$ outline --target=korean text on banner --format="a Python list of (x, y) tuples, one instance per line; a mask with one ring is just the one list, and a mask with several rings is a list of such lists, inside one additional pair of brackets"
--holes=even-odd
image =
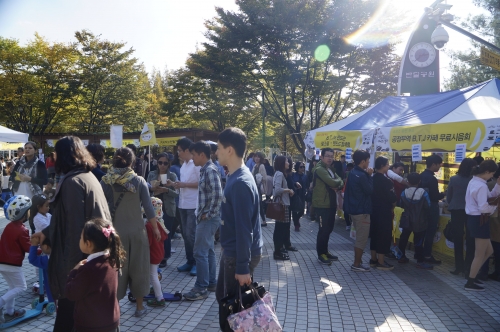
[(155, 133), (154, 124), (151, 122), (147, 123), (145, 123), (140, 136), (140, 145), (143, 146), (155, 145), (156, 143), (156, 137)]
[(312, 145), (315, 147), (320, 149), (329, 147), (335, 150), (342, 150), (344, 151), (349, 148), (354, 151), (360, 149), (369, 150), (371, 146), (374, 132), (371, 128), (370, 130), (334, 131), (320, 131), (316, 132), (314, 131), (308, 132), (304, 141), (307, 146)]
[(111, 125), (110, 130), (110, 135), (111, 147), (115, 148), (119, 148), (122, 147), (123, 135), (123, 125)]
[(407, 151), (411, 150), (413, 144), (422, 144), (422, 151), (441, 152), (454, 152), (457, 144), (466, 144), (466, 151), (473, 152), (480, 152), (487, 151), (491, 148), (500, 132), (500, 119), (496, 118), (492, 119), (459, 122), (430, 124), (412, 126), (390, 127), (380, 128), (376, 140), (376, 151)]

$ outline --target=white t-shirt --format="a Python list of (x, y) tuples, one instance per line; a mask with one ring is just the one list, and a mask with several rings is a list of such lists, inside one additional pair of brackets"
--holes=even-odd
[(34, 217), (33, 222), (35, 227), (35, 231), (36, 233), (40, 232), (50, 224), (51, 216), (51, 214), (47, 212), (45, 216), (40, 213), (36, 213), (38, 214)]
[[(179, 198), (179, 202), (178, 207), (182, 209), (196, 209), (198, 205), (198, 188), (180, 188)], [(201, 166), (194, 166), (194, 162), (191, 158), (188, 163), (184, 162), (180, 169), (180, 173), (182, 182), (187, 183), (194, 183), (198, 184), (200, 177), (200, 172)]]

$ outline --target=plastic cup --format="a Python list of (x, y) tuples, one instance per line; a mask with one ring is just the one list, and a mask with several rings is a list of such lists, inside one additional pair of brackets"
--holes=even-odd
[(167, 182), (167, 174), (162, 174), (160, 175), (161, 179), (161, 183), (163, 184), (166, 184)]

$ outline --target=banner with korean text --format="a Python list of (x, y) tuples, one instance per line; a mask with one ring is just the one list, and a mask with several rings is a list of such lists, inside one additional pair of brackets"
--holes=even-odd
[(370, 150), (372, 145), (373, 136), (375, 132), (374, 128), (369, 130), (347, 130), (316, 132), (318, 131), (311, 131), (306, 134), (304, 141), (307, 147), (313, 147), (319, 149), (328, 147), (337, 150), (345, 151), (347, 149), (351, 149), (355, 151), (359, 149)]
[(427, 124), (423, 125), (379, 128), (375, 138), (375, 147), (376, 151), (411, 151), (413, 144), (421, 144), (421, 151), (444, 152), (455, 152), (457, 144), (466, 144), (465, 148), (467, 152), (481, 152), (488, 151), (493, 145), (497, 137), (500, 137), (500, 118), (493, 119), (477, 120), (460, 122)]

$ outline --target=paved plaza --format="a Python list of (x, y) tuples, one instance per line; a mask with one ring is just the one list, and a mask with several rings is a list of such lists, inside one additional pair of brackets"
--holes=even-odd
[[(330, 251), (339, 256), (339, 261), (327, 266), (319, 264), (316, 259), (315, 242), (318, 225), (303, 217), (301, 232), (292, 232), (292, 242), (300, 251), (290, 253), (291, 260), (285, 262), (272, 260), (273, 247), (272, 242), (273, 222), (268, 222), (269, 227), (263, 228), (264, 244), (262, 259), (253, 278), (271, 291), (279, 319), (285, 331), (500, 331), (500, 282), (492, 281), (485, 282), (486, 292), (473, 293), (462, 290), (465, 280), (449, 273), (453, 268), (452, 258), (437, 256), (445, 261), (432, 271), (418, 270), (413, 263), (402, 265), (390, 260), (396, 268), (392, 271), (351, 272), (353, 241), (349, 237), (343, 221), (339, 219), (330, 240)], [(193, 302), (185, 301), (168, 303), (164, 308), (154, 308), (144, 317), (140, 319), (134, 317), (135, 306), (126, 299), (121, 300), (121, 331), (218, 331), (218, 306), (213, 292), (206, 300)], [(172, 240), (172, 247), (176, 250), (163, 272), (162, 286), (164, 291), (173, 292), (177, 291), (188, 292), (194, 284), (196, 278), (176, 271), (176, 267), (184, 263), (183, 239)], [(43, 314), (36, 318), (22, 323), (4, 331), (52, 331), (54, 317)], [(29, 264), (26, 256), (23, 267), (29, 289), (16, 301), (17, 305), (28, 309), (36, 295), (31, 292), (31, 286), (36, 281), (35, 268)], [(0, 295), (5, 292), (7, 285), (0, 276)], [(0, 231), (4, 229), (6, 222), (1, 211), (0, 216)], [(220, 256), (220, 245), (216, 245), (216, 253)], [(406, 256), (413, 257), (413, 252), (408, 251)], [(365, 254), (364, 261), (368, 262), (369, 256)]]

